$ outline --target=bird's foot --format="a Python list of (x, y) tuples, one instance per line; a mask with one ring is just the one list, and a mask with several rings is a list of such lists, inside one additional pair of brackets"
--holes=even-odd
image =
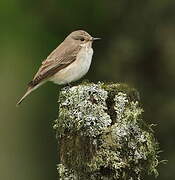
[(73, 86), (69, 83), (68, 83), (64, 85), (65, 90), (66, 89), (69, 89)]

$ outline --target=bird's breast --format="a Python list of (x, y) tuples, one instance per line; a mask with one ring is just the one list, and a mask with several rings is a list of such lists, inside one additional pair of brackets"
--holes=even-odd
[(83, 75), (87, 73), (90, 67), (93, 53), (93, 49), (91, 47), (87, 48), (88, 47), (83, 47), (78, 54), (75, 62), (77, 65), (77, 69), (80, 73), (80, 74), (82, 73)]
[(89, 47), (85, 46), (87, 47), (82, 47), (78, 54), (77, 55), (76, 60), (68, 66), (57, 73), (52, 77), (51, 81), (53, 81), (57, 84), (66, 84), (79, 79), (85, 75), (88, 71), (90, 67), (93, 53), (93, 49), (90, 47)]

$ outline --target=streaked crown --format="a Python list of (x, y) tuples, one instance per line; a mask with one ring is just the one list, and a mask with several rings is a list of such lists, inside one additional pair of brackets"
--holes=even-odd
[(81, 30), (76, 30), (78, 31), (73, 31), (72, 33), (68, 35), (66, 39), (70, 39), (78, 41), (83, 43), (84, 42), (92, 41), (93, 39), (93, 37), (85, 31)]

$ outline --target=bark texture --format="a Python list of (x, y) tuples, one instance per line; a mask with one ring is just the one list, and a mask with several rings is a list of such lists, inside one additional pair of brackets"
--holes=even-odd
[(138, 92), (124, 84), (102, 83), (83, 83), (76, 86), (63, 88), (60, 92), (59, 101), (59, 115), (54, 125), (54, 129), (56, 129), (56, 133), (58, 144), (58, 164), (57, 168), (59, 177), (60, 180), (138, 180), (143, 179), (145, 175), (153, 174), (157, 177), (158, 173), (156, 169), (158, 163), (158, 144), (155, 140), (151, 126), (144, 121), (142, 116), (143, 110), (140, 106), (139, 100), (140, 101)]

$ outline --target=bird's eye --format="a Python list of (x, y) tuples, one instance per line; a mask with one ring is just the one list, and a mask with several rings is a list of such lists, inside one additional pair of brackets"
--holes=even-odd
[(82, 37), (79, 39), (82, 41), (86, 40)]

